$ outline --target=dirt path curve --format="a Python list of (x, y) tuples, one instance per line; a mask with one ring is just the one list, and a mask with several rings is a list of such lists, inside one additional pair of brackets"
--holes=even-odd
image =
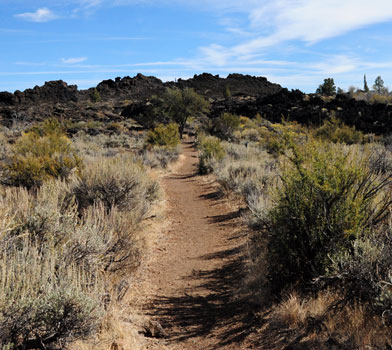
[(170, 220), (168, 227), (157, 237), (152, 258), (142, 272), (142, 289), (146, 295), (142, 296), (140, 302), (143, 306), (145, 315), (161, 324), (167, 335), (164, 339), (145, 339), (144, 349), (166, 349), (171, 350), (196, 349), (247, 349), (242, 343), (251, 331), (252, 311), (245, 301), (239, 297), (237, 291), (241, 282), (244, 233), (240, 225), (240, 217), (238, 203), (231, 203), (220, 195), (215, 182), (196, 175), (198, 158), (191, 139), (183, 141), (182, 148), (183, 156), (179, 166), (171, 173), (163, 177), (161, 182), (167, 201), (167, 214)]

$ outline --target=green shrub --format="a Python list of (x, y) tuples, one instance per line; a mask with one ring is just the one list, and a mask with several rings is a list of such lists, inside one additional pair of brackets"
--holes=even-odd
[(337, 143), (353, 144), (360, 143), (364, 143), (364, 136), (362, 132), (355, 130), (355, 127), (350, 127), (346, 125), (341, 121), (334, 117), (332, 117), (328, 120), (324, 121), (324, 123), (321, 127), (316, 130), (316, 136), (326, 141)]
[(261, 140), (260, 142), (265, 150), (276, 158), (284, 154), (288, 147), (287, 139), (288, 133), (284, 130), (282, 125), (282, 130), (278, 130), (268, 129), (265, 127), (261, 127), (259, 130)]
[(179, 144), (180, 140), (178, 125), (175, 123), (170, 123), (166, 125), (160, 124), (152, 130), (147, 133), (146, 144), (153, 146), (164, 146), (174, 148)]
[(236, 115), (235, 115), (228, 113), (224, 113), (214, 120), (214, 133), (219, 137), (225, 140), (228, 140), (232, 138), (234, 133), (239, 127), (241, 122), (240, 118)]
[(99, 92), (95, 87), (90, 93), (90, 100), (94, 103), (99, 102), (101, 101), (101, 97)]
[(223, 159), (225, 155), (225, 151), (219, 139), (215, 137), (211, 136), (203, 137), (199, 142), (199, 174), (206, 174), (212, 172), (213, 168), (212, 163), (215, 161), (219, 161)]
[(59, 124), (54, 121), (50, 120), (38, 126), (23, 134), (16, 142), (12, 149), (13, 155), (3, 163), (3, 170), (4, 182), (9, 185), (31, 187), (40, 185), (46, 180), (53, 178), (67, 178), (73, 170), (79, 170), (82, 165), (82, 161), (76, 154), (72, 146), (70, 141), (62, 131)]
[(36, 124), (32, 126), (26, 130), (27, 133), (31, 133), (41, 137), (51, 135), (58, 135), (60, 136), (66, 133), (66, 128), (60, 120), (56, 118), (49, 118), (41, 122)]
[(368, 167), (368, 158), (353, 151), (347, 151), (336, 146), (312, 140), (302, 147), (292, 145), (290, 163), (281, 176), (282, 185), (276, 195), (276, 204), (267, 215), (265, 226), (269, 235), (268, 259), (270, 264), (270, 277), (275, 288), (280, 290), (287, 285), (308, 282), (326, 272), (331, 264), (330, 255), (349, 249), (352, 240), (367, 234), (374, 226), (379, 224), (387, 216), (391, 197), (387, 189), (390, 184), (390, 175), (382, 177), (375, 171)]

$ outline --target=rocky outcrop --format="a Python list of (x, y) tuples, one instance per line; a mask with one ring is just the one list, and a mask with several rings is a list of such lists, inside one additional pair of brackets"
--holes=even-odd
[(133, 78), (128, 76), (123, 78), (115, 78), (115, 80), (105, 80), (98, 84), (96, 88), (103, 100), (114, 99), (142, 100), (161, 93), (165, 91), (165, 86), (163, 82), (156, 77), (146, 76), (139, 74)]
[(199, 75), (195, 75), (192, 79), (184, 80), (180, 79), (176, 82), (167, 83), (167, 86), (172, 87), (177, 87), (181, 89), (186, 88), (184, 87), (192, 88), (197, 92), (209, 98), (219, 98), (230, 97), (227, 95), (236, 96), (267, 96), (276, 93), (282, 89), (280, 85), (271, 83), (264, 77), (256, 77), (248, 75), (236, 74), (231, 74), (224, 78), (219, 77), (219, 75), (213, 75), (206, 73)]
[(61, 80), (58, 81), (53, 81), (47, 82), (41, 87), (37, 86), (32, 89), (28, 89), (22, 92), (18, 90), (13, 94), (5, 93), (0, 93), (0, 104), (7, 105), (27, 104), (46, 103), (55, 103), (78, 102), (78, 90), (76, 85), (69, 85)]
[(369, 104), (363, 101), (356, 101), (343, 94), (329, 101), (317, 95), (307, 95), (298, 90), (290, 91), (276, 84), (268, 82), (266, 78), (236, 74), (232, 74), (225, 78), (205, 73), (190, 79), (164, 83), (155, 77), (149, 77), (139, 74), (133, 78), (127, 77), (102, 81), (96, 88), (101, 98), (101, 102), (93, 103), (89, 100), (95, 88), (79, 91), (75, 85), (69, 85), (61, 80), (48, 82), (42, 86), (13, 93), (0, 92), (0, 122), (4, 125), (12, 125), (13, 121), (18, 120), (29, 122), (40, 120), (52, 116), (79, 121), (84, 120), (112, 121), (133, 118), (146, 127), (153, 125), (157, 117), (149, 101), (153, 95), (161, 95), (167, 87), (192, 88), (210, 100), (212, 107), (209, 117), (214, 118), (225, 112), (252, 117), (259, 114), (271, 122), (279, 122), (283, 118), (310, 125), (318, 125), (332, 114), (360, 130), (377, 134), (392, 134), (392, 106), (385, 104)]
[(350, 98), (345, 94), (339, 95), (330, 101), (326, 101), (317, 95), (307, 95), (298, 90), (290, 91), (283, 89), (277, 93), (264, 97), (242, 99), (234, 98), (222, 100), (216, 100), (212, 105), (211, 117), (215, 117), (226, 111), (234, 114), (246, 116), (251, 118), (259, 114), (266, 119), (272, 122), (279, 122), (283, 119), (298, 122), (305, 125), (320, 125), (324, 120), (329, 118), (332, 114), (348, 125), (353, 126), (366, 133), (373, 133), (378, 135), (385, 134), (392, 134), (392, 106), (387, 104), (370, 104), (364, 101), (359, 101)]
[[(267, 96), (276, 93), (282, 89), (279, 85), (271, 83), (264, 77), (253, 77), (248, 75), (232, 74), (225, 78), (205, 73), (200, 75), (196, 75), (191, 79), (184, 80), (180, 79), (176, 82), (168, 82), (164, 83), (159, 79), (155, 77), (139, 74), (132, 78), (128, 76), (123, 78), (118, 77), (114, 79), (105, 80), (98, 84), (96, 88), (100, 96), (103, 101), (117, 101), (121, 100), (142, 101), (154, 95), (161, 95), (168, 87), (172, 88), (176, 87), (182, 89), (187, 87), (192, 88), (207, 98), (221, 98), (227, 95), (227, 91), (231, 96)], [(84, 90), (78, 90), (76, 85), (67, 85), (63, 80), (46, 82), (41, 88), (37, 86), (32, 89), (28, 89), (22, 92), (17, 90), (14, 94), (6, 92), (0, 92), (0, 105), (36, 104), (40, 102), (49, 103), (63, 103), (89, 100), (91, 95), (95, 88)]]

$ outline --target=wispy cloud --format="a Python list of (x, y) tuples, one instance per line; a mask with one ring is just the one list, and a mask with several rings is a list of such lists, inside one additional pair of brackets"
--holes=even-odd
[(76, 64), (81, 63), (87, 61), (88, 58), (86, 57), (77, 57), (73, 58), (63, 58), (61, 59), (62, 63), (67, 64)]
[(43, 8), (39, 8), (37, 11), (33, 12), (27, 12), (19, 14), (16, 14), (15, 17), (34, 22), (47, 22), (55, 19), (59, 17), (49, 9), (45, 7)]
[[(254, 34), (256, 38), (226, 47), (216, 44), (200, 48), (201, 52), (206, 57), (223, 65), (234, 57), (238, 57), (264, 51), (271, 46), (275, 46), (287, 41), (298, 40), (311, 44), (330, 38), (335, 37), (368, 25), (392, 20), (392, 7), (389, 0), (374, 0), (370, 2), (366, 0), (299, 0), (295, 1), (289, 0), (264, 0), (261, 6), (259, 2), (247, 1), (248, 21), (246, 28), (236, 28)], [(238, 9), (230, 1), (226, 8), (234, 11)]]
[(102, 0), (80, 0), (80, 5), (85, 8), (89, 8), (96, 7), (102, 4)]

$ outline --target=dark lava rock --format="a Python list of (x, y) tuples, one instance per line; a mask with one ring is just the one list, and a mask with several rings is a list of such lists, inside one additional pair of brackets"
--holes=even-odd
[[(149, 127), (158, 121), (165, 121), (163, 117), (156, 114), (149, 101), (152, 96), (164, 93), (166, 88), (192, 88), (212, 101), (210, 118), (214, 118), (225, 112), (251, 117), (259, 114), (271, 122), (280, 122), (282, 118), (308, 125), (319, 125), (333, 113), (347, 124), (367, 133), (384, 134), (392, 134), (392, 106), (385, 104), (370, 104), (364, 101), (358, 101), (349, 98), (347, 94), (340, 94), (329, 102), (317, 95), (306, 95), (298, 90), (288, 90), (270, 82), (265, 77), (254, 77), (247, 75), (231, 74), (226, 78), (204, 73), (190, 79), (164, 83), (159, 79), (139, 74), (133, 78), (128, 77), (105, 80), (96, 86), (102, 102), (92, 104), (89, 100), (94, 88), (87, 90), (78, 90), (76, 85), (69, 85), (61, 80), (46, 82), (43, 86), (16, 92), (12, 94), (8, 92), (0, 92), (0, 124), (10, 126), (15, 121), (34, 122), (53, 116), (76, 121), (84, 120), (111, 121), (122, 120), (122, 118), (132, 118), (145, 127)], [(226, 93), (229, 89), (231, 97)]]
[(212, 75), (204, 72), (203, 74), (194, 76), (193, 78), (185, 80), (180, 79), (175, 83), (172, 82), (165, 84), (170, 87), (177, 87), (181, 89), (186, 88), (184, 87), (192, 88), (197, 92), (208, 98), (220, 98), (225, 97), (226, 90), (229, 89), (232, 96), (266, 96), (277, 92), (282, 89), (280, 85), (271, 83), (264, 77), (256, 77), (248, 75), (236, 74), (231, 74), (224, 78), (219, 77), (219, 75)]
[(16, 103), (25, 104), (30, 104), (43, 102), (45, 103), (74, 102), (78, 102), (78, 90), (76, 85), (69, 85), (61, 80), (57, 81), (53, 81), (47, 82), (41, 87), (36, 86), (32, 89), (28, 89), (23, 92), (17, 90), (14, 94), (15, 100)]
[(165, 91), (165, 87), (161, 80), (157, 78), (140, 74), (132, 78), (128, 76), (123, 78), (117, 78), (114, 80), (105, 80), (98, 84), (96, 88), (103, 100), (113, 99), (116, 100), (122, 99), (137, 100), (142, 100), (149, 98), (153, 95), (161, 94)]

